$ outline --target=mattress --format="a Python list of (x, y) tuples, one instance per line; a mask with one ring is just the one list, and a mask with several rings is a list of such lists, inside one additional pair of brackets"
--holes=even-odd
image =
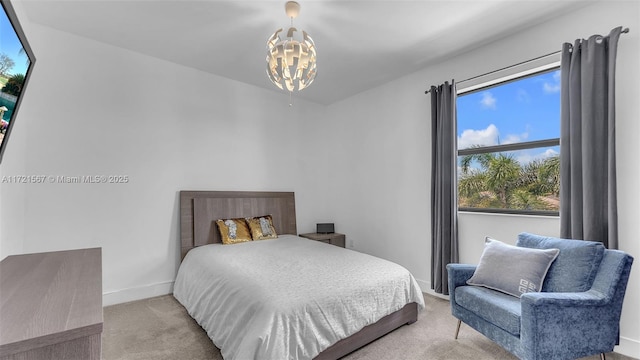
[(255, 241), (230, 245), (212, 244), (195, 248), (188, 252), (179, 269), (174, 288), (174, 296), (207, 333), (226, 360), (267, 359), (311, 359), (330, 346), (414, 301), (420, 310), (424, 308), (424, 300), (420, 289), (411, 273), (400, 265), (362, 253), (291, 235), (281, 235), (278, 239)]

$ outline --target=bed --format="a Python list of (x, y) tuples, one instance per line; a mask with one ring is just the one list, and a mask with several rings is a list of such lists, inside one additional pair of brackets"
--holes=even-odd
[[(417, 312), (425, 306), (422, 295), (416, 281), (407, 270), (396, 264), (364, 254), (330, 245), (297, 237), (294, 194), (290, 192), (246, 192), (180, 191), (181, 252), (183, 260), (174, 287), (174, 296), (203, 328), (226, 359), (337, 359), (402, 326), (417, 321)], [(270, 213), (279, 238), (223, 246), (214, 220), (221, 219), (260, 216)]]

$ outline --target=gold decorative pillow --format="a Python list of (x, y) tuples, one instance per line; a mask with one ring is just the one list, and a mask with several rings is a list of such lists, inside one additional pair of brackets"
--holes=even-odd
[(233, 244), (237, 243), (250, 241), (252, 240), (250, 231), (245, 220), (241, 218), (237, 218), (235, 219), (221, 219), (216, 221), (217, 226), (219, 230), (223, 244)]
[(255, 240), (274, 239), (278, 237), (274, 227), (271, 215), (267, 215), (263, 216), (250, 218), (245, 219), (250, 229), (251, 235), (254, 241)]

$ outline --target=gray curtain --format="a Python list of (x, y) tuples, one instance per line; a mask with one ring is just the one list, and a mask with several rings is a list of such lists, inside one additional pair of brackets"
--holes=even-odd
[(617, 222), (615, 139), (615, 66), (618, 41), (622, 27), (617, 27), (607, 36), (593, 35), (588, 40), (578, 39), (573, 45), (565, 43), (562, 50), (561, 69), (561, 173), (560, 204), (561, 236), (567, 238), (594, 240), (603, 242), (606, 247), (616, 249), (618, 245)]
[(457, 169), (456, 120), (456, 90), (453, 81), (451, 85), (447, 82), (437, 87), (432, 86), (430, 90), (431, 96), (432, 144), (431, 197), (432, 250), (431, 267), (431, 287), (436, 293), (449, 294), (446, 264), (458, 262), (457, 211), (457, 180), (456, 173)]

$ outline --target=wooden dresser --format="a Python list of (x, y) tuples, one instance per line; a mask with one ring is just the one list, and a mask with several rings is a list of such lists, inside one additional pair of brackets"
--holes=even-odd
[(53, 359), (76, 360), (99, 360), (101, 356), (101, 337), (103, 326), (102, 297), (102, 269), (101, 248), (86, 249), (8, 256), (0, 262), (0, 360), (28, 360)]

